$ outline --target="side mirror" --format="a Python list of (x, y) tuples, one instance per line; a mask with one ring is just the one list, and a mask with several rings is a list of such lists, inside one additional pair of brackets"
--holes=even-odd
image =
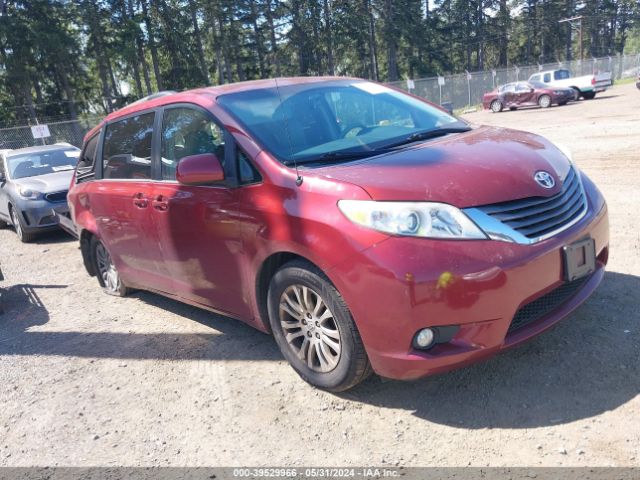
[(206, 185), (224, 180), (224, 171), (218, 157), (212, 153), (204, 153), (185, 157), (180, 160), (177, 167), (176, 178), (179, 183), (186, 185)]

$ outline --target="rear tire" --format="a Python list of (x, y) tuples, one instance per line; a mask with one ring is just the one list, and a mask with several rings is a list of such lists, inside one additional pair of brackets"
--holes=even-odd
[(7, 227), (8, 225), (8, 223), (6, 221), (0, 220), (0, 229), (3, 229)]
[(13, 226), (20, 241), (24, 243), (28, 243), (34, 240), (37, 235), (33, 233), (25, 232), (24, 229), (24, 224), (21, 218), (22, 216), (21, 212), (16, 208), (10, 205), (10, 214)]
[(516, 111), (517, 109), (517, 107), (510, 107), (509, 110), (512, 111)]
[(321, 271), (307, 262), (295, 260), (286, 264), (275, 274), (270, 283), (268, 293), (268, 309), (270, 325), (276, 341), (283, 355), (303, 380), (316, 387), (334, 392), (344, 391), (353, 387), (368, 377), (372, 371), (361, 337), (342, 296)]
[(563, 102), (558, 103), (559, 106), (563, 106), (567, 104), (568, 102), (565, 101)]
[(550, 107), (552, 103), (552, 98), (548, 95), (541, 95), (538, 99), (538, 105), (542, 108), (546, 108)]
[(498, 113), (502, 111), (504, 107), (501, 101), (499, 100), (495, 100), (491, 102), (490, 107), (493, 113)]
[(130, 289), (122, 282), (108, 251), (102, 242), (95, 237), (92, 237), (91, 244), (91, 250), (92, 258), (97, 276), (100, 285), (107, 294), (122, 297), (126, 296), (130, 293)]
[(584, 99), (586, 100), (590, 100), (595, 98), (596, 94), (595, 92), (585, 92), (583, 95)]

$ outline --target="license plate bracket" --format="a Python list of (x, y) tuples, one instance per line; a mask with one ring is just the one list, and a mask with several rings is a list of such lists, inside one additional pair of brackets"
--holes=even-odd
[(596, 262), (595, 247), (595, 241), (591, 238), (587, 238), (563, 247), (564, 276), (566, 281), (573, 281), (588, 275), (595, 271)]

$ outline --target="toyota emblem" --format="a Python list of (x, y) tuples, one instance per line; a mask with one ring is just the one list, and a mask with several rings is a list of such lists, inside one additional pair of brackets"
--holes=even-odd
[(534, 176), (535, 181), (542, 187), (546, 189), (552, 189), (555, 185), (555, 180), (553, 176), (549, 173), (545, 171), (537, 171)]

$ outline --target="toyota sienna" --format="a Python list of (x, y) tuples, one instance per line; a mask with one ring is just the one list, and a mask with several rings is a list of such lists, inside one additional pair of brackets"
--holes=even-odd
[(304, 380), (321, 388), (339, 392), (357, 384), (372, 372), (394, 379), (413, 379), (467, 365), (521, 343), (550, 328), (586, 300), (603, 278), (609, 243), (607, 210), (604, 198), (589, 178), (573, 163), (568, 151), (535, 134), (494, 127), (472, 126), (417, 97), (365, 80), (327, 77), (262, 80), (155, 96), (111, 114), (87, 135), (69, 195), (70, 214), (78, 232), (84, 264), (108, 294), (125, 295), (132, 289), (148, 290), (243, 321), (273, 335), (283, 355)]

